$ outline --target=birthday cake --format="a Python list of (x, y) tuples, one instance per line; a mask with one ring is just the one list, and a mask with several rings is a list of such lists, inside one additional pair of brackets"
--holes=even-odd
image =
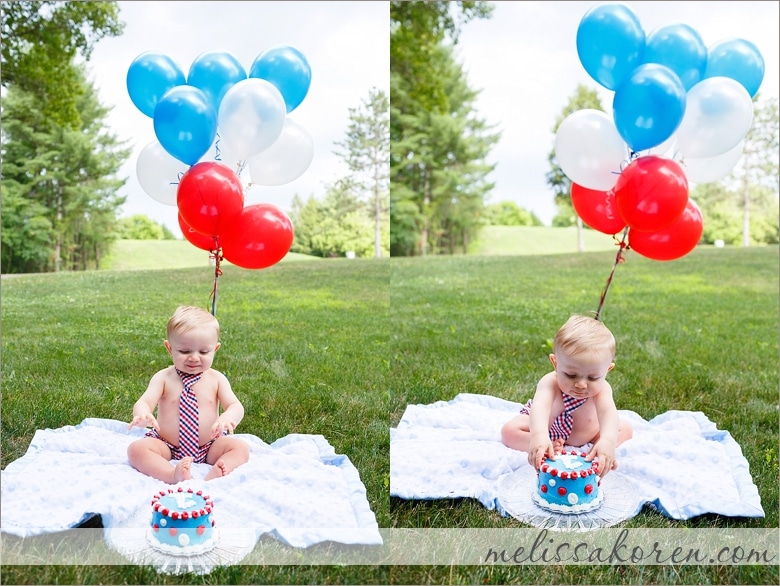
[(533, 499), (541, 508), (564, 514), (574, 514), (587, 512), (596, 509), (601, 505), (603, 497), (599, 487), (600, 479), (597, 473), (597, 463), (585, 461), (586, 453), (573, 450), (564, 451), (553, 459), (546, 458), (539, 470), (536, 490), (533, 494)]
[(212, 513), (214, 504), (210, 497), (200, 490), (196, 492), (191, 488), (185, 489), (179, 486), (176, 490), (170, 488), (155, 495), (151, 501), (152, 515), (149, 539), (154, 548), (173, 555), (196, 555), (208, 551), (214, 547), (216, 540), (215, 522)]

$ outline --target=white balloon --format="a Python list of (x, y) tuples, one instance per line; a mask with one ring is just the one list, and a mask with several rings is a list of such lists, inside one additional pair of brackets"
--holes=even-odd
[(218, 116), (218, 128), (225, 146), (241, 159), (247, 159), (271, 146), (281, 134), (286, 116), (286, 107), (284, 99), (277, 87), (267, 80), (256, 78), (248, 78), (233, 85), (226, 93), (220, 105)]
[(155, 140), (143, 148), (137, 159), (136, 170), (138, 181), (145, 192), (155, 200), (166, 205), (176, 206), (178, 185), (181, 177), (190, 167), (177, 159), (167, 152), (159, 142)]
[(734, 148), (745, 136), (750, 128), (753, 116), (753, 107), (751, 97), (743, 85), (733, 79), (725, 77), (711, 77), (698, 82), (687, 92), (685, 113), (676, 134), (679, 150), (683, 157), (704, 158), (720, 155)]
[(741, 140), (735, 147), (725, 153), (713, 157), (697, 158), (683, 158), (681, 164), (688, 180), (697, 183), (707, 183), (716, 181), (728, 175), (737, 163), (743, 154), (744, 140)]
[(555, 153), (558, 163), (569, 179), (581, 186), (593, 190), (606, 191), (613, 188), (619, 177), (621, 163), (627, 158), (627, 146), (618, 132), (612, 118), (602, 111), (593, 109), (583, 109), (570, 114), (561, 123), (556, 134)]
[(302, 175), (308, 168), (313, 160), (314, 150), (314, 143), (307, 130), (291, 119), (287, 117), (280, 137), (269, 148), (249, 159), (248, 165), (253, 183), (266, 186), (279, 186), (293, 181)]

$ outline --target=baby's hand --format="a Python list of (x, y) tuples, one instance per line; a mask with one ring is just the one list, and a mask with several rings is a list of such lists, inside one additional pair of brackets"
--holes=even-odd
[(556, 454), (553, 443), (547, 437), (546, 441), (540, 441), (536, 443), (532, 441), (529, 451), (528, 461), (536, 470), (540, 469), (545, 456), (549, 458), (554, 458), (555, 454)]
[(604, 440), (598, 440), (593, 446), (584, 460), (591, 461), (598, 457), (598, 475), (603, 479), (609, 471), (617, 469), (618, 465), (615, 455), (615, 447), (614, 443)]
[(212, 427), (212, 438), (218, 437), (226, 431), (230, 434), (233, 434), (236, 424), (231, 420), (223, 420), (221, 417), (217, 419)]
[(148, 414), (134, 416), (128, 426), (128, 430), (134, 427), (146, 427), (150, 426), (159, 431), (159, 426), (155, 418), (152, 413), (146, 413)]

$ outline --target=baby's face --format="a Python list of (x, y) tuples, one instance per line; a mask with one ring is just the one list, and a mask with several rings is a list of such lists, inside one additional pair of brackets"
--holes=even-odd
[(584, 398), (592, 396), (601, 391), (606, 375), (614, 366), (611, 357), (602, 353), (592, 352), (585, 352), (572, 356), (561, 351), (550, 356), (556, 370), (558, 385), (563, 393), (578, 398)]
[(188, 374), (197, 374), (207, 370), (212, 366), (216, 350), (219, 348), (218, 337), (216, 332), (208, 328), (192, 329), (185, 333), (172, 334), (166, 344), (173, 361), (175, 367)]

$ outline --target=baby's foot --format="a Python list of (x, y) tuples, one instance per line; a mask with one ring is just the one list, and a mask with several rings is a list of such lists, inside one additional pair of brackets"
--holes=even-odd
[(564, 441), (563, 439), (557, 439), (553, 441), (553, 446), (554, 454), (557, 455), (561, 453), (565, 442)]
[(193, 458), (189, 457), (185, 457), (179, 461), (175, 467), (174, 472), (174, 484), (178, 483), (182, 481), (191, 479), (191, 466), (193, 462)]
[(221, 477), (227, 475), (228, 471), (226, 467), (225, 462), (219, 458), (207, 475), (205, 480), (209, 480), (215, 478)]

